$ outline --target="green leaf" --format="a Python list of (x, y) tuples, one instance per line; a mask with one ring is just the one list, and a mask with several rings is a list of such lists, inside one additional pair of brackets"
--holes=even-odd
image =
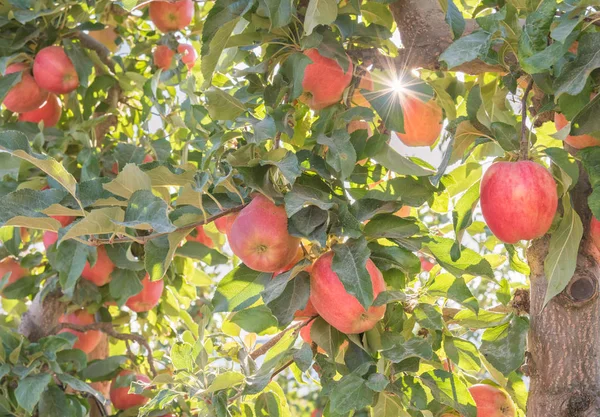
[(549, 246), (548, 253), (544, 262), (544, 271), (548, 284), (544, 301), (544, 306), (564, 289), (571, 279), (575, 271), (577, 264), (577, 256), (580, 244), (583, 234), (583, 226), (578, 214), (572, 208), (568, 196), (563, 199), (563, 216), (556, 231), (552, 233)]
[(426, 245), (441, 266), (454, 275), (460, 277), (465, 274), (484, 276), (490, 278), (494, 278), (494, 272), (489, 262), (484, 258), (473, 250), (463, 247), (461, 250), (461, 257), (452, 261), (451, 254), (451, 249), (455, 242), (450, 239), (437, 237), (432, 241), (427, 243)]
[(276, 166), (288, 182), (290, 184), (294, 184), (295, 180), (301, 175), (301, 171), (298, 159), (295, 153), (286, 150), (282, 148), (278, 148), (271, 151), (264, 155), (259, 162), (261, 166), (268, 165)]
[(57, 417), (72, 416), (74, 411), (69, 403), (65, 392), (56, 386), (49, 386), (43, 393), (39, 401), (38, 410), (40, 416), (49, 417)]
[(406, 157), (401, 155), (388, 144), (386, 142), (377, 152), (369, 156), (385, 167), (400, 175), (412, 175), (421, 177), (426, 176), (430, 176), (434, 173), (432, 170), (422, 167)]
[(551, 159), (554, 164), (559, 167), (562, 173), (565, 173), (560, 177), (562, 178), (563, 192), (564, 194), (576, 184), (578, 183), (579, 177), (579, 167), (574, 158), (565, 150), (561, 148), (547, 148), (543, 150)]
[(382, 345), (382, 355), (392, 362), (399, 363), (409, 358), (415, 357), (427, 360), (431, 360), (433, 356), (433, 352), (430, 340), (418, 337), (413, 337), (407, 340), (400, 334), (388, 332), (384, 332), (381, 339)]
[(518, 150), (520, 145), (520, 140), (516, 129), (514, 125), (507, 124), (502, 122), (493, 122), (490, 126), (495, 139), (505, 151), (509, 152)]
[(394, 23), (394, 21), (392, 14), (388, 5), (383, 3), (371, 2), (367, 2), (362, 4), (360, 8), (362, 17), (369, 23), (377, 24), (386, 28), (391, 31)]
[(194, 359), (192, 355), (193, 346), (187, 343), (175, 343), (172, 347), (170, 353), (171, 359), (174, 367), (178, 370), (182, 370), (193, 371), (194, 367)]
[(479, 353), (477, 347), (472, 343), (466, 340), (454, 337), (448, 335), (444, 335), (443, 346), (447, 356), (453, 362), (458, 365), (458, 367), (467, 371), (473, 371), (478, 372), (481, 368), (481, 362), (479, 358)]
[(318, 25), (329, 25), (335, 21), (338, 11), (337, 0), (310, 0), (306, 12), (304, 20), (304, 31), (306, 36), (310, 35)]
[(419, 303), (413, 311), (414, 316), (421, 327), (434, 330), (440, 330), (444, 328), (444, 324), (441, 312), (440, 312), (438, 307), (430, 304)]
[(463, 417), (477, 417), (477, 411), (476, 405), (468, 391), (467, 386), (464, 381), (455, 374), (440, 370), (433, 370), (420, 375), (421, 380), (431, 391), (435, 399), (443, 404), (447, 405), (458, 411)]
[[(288, 281), (286, 287), (280, 296), (268, 302), (267, 305), (273, 314), (277, 318), (280, 327), (286, 326), (293, 321), (295, 312), (304, 308), (308, 301), (310, 293), (310, 280), (307, 273), (301, 273)], [(276, 277), (273, 279), (280, 279), (280, 277)]]
[(73, 390), (78, 391), (82, 393), (87, 393), (92, 395), (97, 398), (103, 405), (106, 401), (102, 394), (83, 381), (80, 380), (68, 374), (63, 373), (61, 374), (56, 374), (60, 381), (70, 386)]
[(527, 16), (523, 32), (519, 38), (518, 53), (519, 59), (523, 61), (537, 52), (544, 50), (547, 46), (547, 39), (549, 35), (551, 26), (556, 12), (556, 0), (543, 0), (535, 10)]
[(460, 259), (460, 244), (464, 230), (472, 224), (473, 214), (476, 206), (479, 200), (480, 181), (478, 181), (473, 185), (463, 194), (455, 205), (452, 212), (452, 216), (456, 241), (456, 247), (459, 248), (458, 256), (455, 260)]
[(255, 307), (247, 308), (236, 313), (230, 318), (230, 321), (236, 324), (245, 331), (259, 334), (270, 329), (276, 328), (278, 324), (277, 319), (271, 312), (271, 311), (266, 305), (260, 305)]
[(398, 239), (409, 237), (419, 233), (419, 226), (409, 219), (402, 218), (392, 214), (381, 214), (374, 217), (365, 225), (364, 232), (366, 236), (381, 238)]
[(34, 408), (40, 400), (42, 394), (50, 382), (51, 380), (51, 375), (46, 373), (41, 374), (31, 375), (19, 381), (16, 389), (15, 390), (15, 397), (19, 406), (26, 410), (29, 414), (33, 413)]
[(455, 4), (453, 0), (446, 0), (441, 2), (443, 8), (445, 13), (445, 20), (448, 24), (452, 30), (453, 34), (453, 39), (455, 40), (461, 37), (464, 31), (466, 23), (463, 16), (461, 12)]
[(460, 38), (451, 44), (440, 56), (440, 61), (445, 61), (449, 69), (454, 68), (464, 63), (472, 61), (478, 58), (482, 58), (486, 56), (490, 48), (492, 35), (484, 31), (477, 31)]
[(342, 414), (368, 406), (374, 403), (375, 397), (375, 391), (369, 388), (366, 381), (362, 378), (354, 374), (349, 374), (342, 378), (334, 387), (330, 395), (330, 408), (334, 410), (339, 414)]
[(526, 318), (520, 317), (514, 317), (510, 322), (499, 326), (487, 329), (483, 334), (480, 351), (487, 361), (499, 371), (506, 376), (520, 367), (524, 360), (525, 355), (527, 334), (529, 327), (529, 322)]
[(597, 136), (600, 132), (600, 123), (597, 116), (600, 110), (600, 98), (597, 94), (573, 119), (571, 123), (571, 134), (575, 135), (594, 134)]
[(454, 316), (453, 321), (466, 328), (482, 329), (497, 326), (507, 320), (507, 314), (493, 312), (486, 310), (480, 310), (478, 314), (470, 310), (461, 310)]
[(123, 306), (128, 298), (139, 293), (144, 288), (136, 272), (131, 270), (116, 268), (111, 274), (112, 279), (109, 284), (109, 291), (112, 298), (116, 301), (119, 306)]
[(286, 194), (284, 198), (285, 202), (285, 207), (288, 217), (291, 217), (307, 206), (312, 205), (326, 211), (335, 206), (335, 204), (332, 199), (331, 195), (316, 187), (310, 185), (296, 184), (291, 191)]
[(116, 356), (111, 356), (106, 359), (91, 361), (86, 368), (81, 371), (80, 375), (82, 379), (88, 379), (94, 382), (108, 380), (112, 379), (120, 370), (123, 364), (129, 360), (127, 356), (118, 355)]
[(598, 219), (600, 218), (600, 147), (589, 147), (579, 151), (578, 155), (581, 159), (583, 165), (589, 176), (590, 183), (593, 190), (588, 199), (588, 204), (593, 215)]
[[(171, 233), (167, 236), (162, 236), (150, 240), (144, 246), (145, 257), (144, 258), (144, 266), (150, 277), (151, 281), (155, 281), (162, 278), (166, 273), (176, 251), (183, 248), (178, 247), (183, 238), (189, 233), (190, 229), (183, 229)], [(217, 252), (196, 242), (188, 242), (184, 246), (195, 244), (209, 250), (211, 265), (215, 253), (223, 257), (225, 257)], [(201, 260), (206, 261), (206, 257), (204, 255)]]
[(59, 222), (41, 212), (54, 204), (59, 203), (67, 194), (60, 190), (52, 189), (41, 191), (37, 191), (27, 188), (23, 188), (2, 196), (0, 200), (0, 226), (8, 225), (29, 227), (53, 231), (57, 231), (61, 226)]
[(20, 82), (22, 78), (22, 71), (9, 74), (0, 77), (0, 102), (3, 102), (10, 89)]
[(600, 32), (594, 33), (586, 33), (580, 38), (576, 60), (565, 65), (563, 69), (555, 81), (554, 85), (556, 98), (564, 93), (572, 95), (576, 95), (583, 90), (590, 74), (596, 69), (600, 67), (600, 55), (598, 52), (600, 49)]
[(479, 303), (465, 283), (464, 278), (457, 278), (450, 274), (439, 274), (433, 278), (433, 283), (426, 289), (429, 295), (448, 298), (457, 302), (476, 313), (479, 311)]
[(312, 363), (313, 358), (313, 354), (311, 346), (307, 343), (303, 343), (301, 348), (294, 355), (294, 361), (298, 368), (305, 372), (309, 370)]
[(242, 264), (225, 276), (219, 283), (215, 294), (212, 301), (215, 312), (238, 311), (253, 304), (259, 297), (265, 286), (271, 279), (272, 274), (255, 271)]
[(294, 4), (292, 0), (259, 0), (259, 5), (267, 10), (267, 14), (271, 22), (271, 28), (279, 28), (287, 25), (290, 23), (295, 12)]
[(206, 107), (207, 107), (210, 117), (214, 120), (234, 120), (247, 110), (243, 103), (236, 98), (224, 91), (215, 87), (210, 87), (205, 93), (207, 101)]
[(56, 255), (53, 260), (52, 265), (55, 269), (59, 271), (59, 281), (64, 292), (72, 292), (81, 275), (87, 260), (88, 256), (93, 249), (82, 243), (72, 240), (62, 242), (58, 247)]
[(228, 371), (221, 374), (217, 375), (208, 387), (205, 392), (214, 392), (225, 389), (234, 387), (242, 383), (245, 379), (244, 375), (238, 372), (232, 371)]
[(394, 131), (404, 132), (404, 118), (399, 96), (397, 93), (385, 86), (376, 85), (375, 91), (369, 91), (361, 90), (361, 92), (384, 122), (387, 129)]
[(104, 189), (118, 196), (128, 199), (138, 190), (151, 190), (151, 178), (136, 165), (130, 163), (125, 165), (125, 166), (114, 180), (106, 184), (102, 184)]
[(340, 173), (339, 179), (343, 180), (350, 176), (354, 169), (355, 168), (357, 159), (356, 152), (350, 140), (350, 136), (346, 130), (337, 130), (329, 137), (321, 133), (317, 138), (317, 143), (329, 147), (326, 156), (326, 161), (336, 172)]
[(409, 417), (410, 415), (405, 410), (400, 398), (394, 395), (392, 395), (386, 392), (382, 392), (378, 397), (377, 403), (375, 405), (373, 409), (374, 415), (378, 417)]
[(289, 100), (293, 100), (297, 98), (302, 94), (303, 90), (302, 82), (303, 83), (305, 69), (312, 61), (309, 57), (299, 52), (295, 52), (288, 56), (281, 68), (281, 73), (286, 80), (291, 84), (291, 89), (289, 95)]
[(365, 309), (368, 309), (374, 299), (372, 282), (371, 277), (366, 267), (366, 263), (370, 255), (370, 251), (367, 246), (367, 241), (363, 238), (356, 240), (352, 239), (343, 244), (337, 244), (332, 247), (333, 253), (332, 268), (339, 278), (347, 292), (355, 297)]
[(339, 348), (345, 339), (343, 334), (323, 320), (321, 317), (317, 317), (312, 324), (310, 334), (312, 340), (320, 347), (326, 351), (329, 356), (333, 358), (337, 355)]
[(166, 202), (160, 198), (155, 196), (150, 190), (137, 190), (130, 197), (125, 213), (123, 222), (113, 221), (117, 224), (128, 227), (145, 230), (152, 230), (157, 233), (166, 233), (173, 232), (176, 228), (169, 219), (167, 213), (168, 207)]

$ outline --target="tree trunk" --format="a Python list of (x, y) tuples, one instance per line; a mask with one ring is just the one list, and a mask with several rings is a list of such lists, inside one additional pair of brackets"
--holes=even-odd
[[(88, 354), (88, 362), (97, 359), (106, 359), (109, 355), (109, 343), (108, 336), (103, 333), (99, 344), (93, 351)], [(91, 384), (93, 388), (100, 392), (107, 400), (109, 396), (110, 381), (99, 381)], [(99, 403), (90, 399), (91, 410), (90, 411), (90, 417), (102, 417), (108, 414), (109, 407), (105, 407), (104, 414), (102, 411), (99, 407), (100, 407)]]

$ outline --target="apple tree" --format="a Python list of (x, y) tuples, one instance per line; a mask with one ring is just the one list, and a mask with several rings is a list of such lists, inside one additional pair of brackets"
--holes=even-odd
[(600, 269), (600, 95), (600, 5), (594, 0), (173, 0), (133, 1), (7, 0), (0, 3), (0, 292), (0, 416), (301, 417), (495, 417), (600, 416), (600, 302), (598, 298)]

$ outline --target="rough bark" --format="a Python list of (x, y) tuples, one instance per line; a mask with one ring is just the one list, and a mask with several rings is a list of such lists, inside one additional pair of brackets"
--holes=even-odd
[(66, 305), (65, 301), (61, 301), (62, 294), (58, 291), (51, 292), (42, 298), (42, 290), (36, 296), (27, 312), (23, 315), (18, 331), (32, 341), (36, 341), (43, 337), (48, 336), (50, 331), (56, 328), (59, 318), (64, 311)]
[(545, 237), (533, 243), (528, 252), (528, 259), (531, 269), (531, 304), (527, 367), (530, 377), (530, 389), (527, 410), (527, 417), (600, 417), (600, 300), (598, 296), (600, 269), (598, 265), (599, 254), (587, 238), (587, 229), (591, 216), (587, 203), (587, 197), (591, 190), (585, 173), (581, 170), (581, 179), (572, 192), (574, 206), (581, 218), (586, 230), (579, 251), (576, 270), (568, 286), (542, 310), (547, 284), (544, 272), (544, 260), (548, 252), (549, 237)]
[[(109, 355), (109, 343), (108, 336), (103, 333), (99, 344), (93, 351), (88, 354), (88, 360), (103, 359), (107, 358)], [(108, 414), (110, 408), (106, 407), (104, 414), (99, 407), (101, 407), (96, 401), (90, 400), (91, 409), (90, 410), (90, 417), (103, 417)], [(102, 381), (98, 382), (92, 383), (92, 387), (104, 395), (104, 397), (108, 399), (109, 395), (110, 381)]]

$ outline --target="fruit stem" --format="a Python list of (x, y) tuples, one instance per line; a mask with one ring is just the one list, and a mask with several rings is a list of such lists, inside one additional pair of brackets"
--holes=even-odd
[(532, 89), (533, 85), (533, 78), (531, 78), (525, 90), (523, 95), (521, 108), (522, 122), (521, 128), (520, 151), (520, 160), (528, 160), (529, 143), (527, 131), (526, 127), (527, 111), (527, 101), (529, 94)]

